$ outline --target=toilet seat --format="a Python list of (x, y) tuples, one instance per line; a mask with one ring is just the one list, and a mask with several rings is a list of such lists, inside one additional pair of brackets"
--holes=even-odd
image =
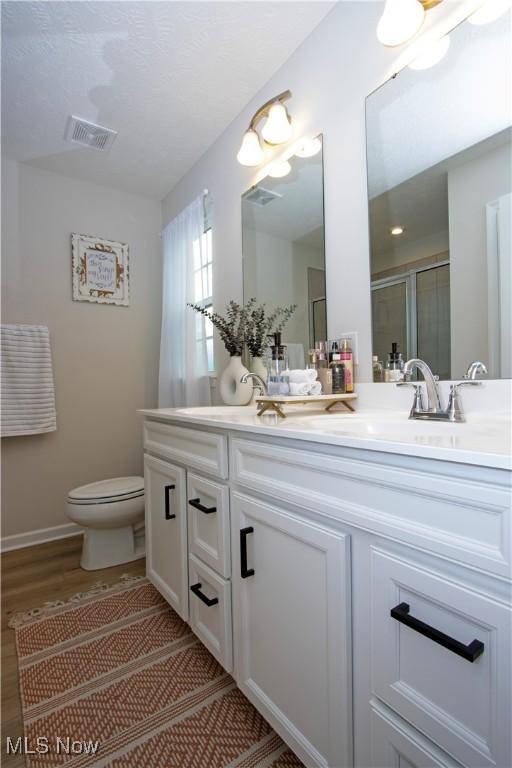
[(81, 486), (69, 492), (67, 499), (68, 503), (74, 505), (85, 505), (114, 503), (139, 497), (144, 495), (144, 478), (137, 476), (115, 478), (96, 482)]

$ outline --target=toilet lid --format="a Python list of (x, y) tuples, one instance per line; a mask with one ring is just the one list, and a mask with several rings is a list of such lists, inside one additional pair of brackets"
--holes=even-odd
[(70, 491), (68, 495), (70, 499), (87, 501), (92, 500), (114, 498), (143, 492), (144, 488), (144, 478), (137, 476), (132, 476), (128, 477), (122, 477), (104, 480), (81, 486)]

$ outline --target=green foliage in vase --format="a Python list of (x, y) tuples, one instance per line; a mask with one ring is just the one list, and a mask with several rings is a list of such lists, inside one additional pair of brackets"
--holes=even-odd
[(246, 306), (248, 307), (253, 300), (254, 304), (250, 306), (248, 315), (246, 339), (245, 340), (249, 351), (252, 357), (261, 357), (268, 344), (269, 335), (282, 331), (297, 307), (296, 304), (283, 308), (279, 307), (269, 314), (267, 314), (267, 309), (265, 304), (257, 305), (252, 298)]
[(268, 343), (269, 335), (281, 331), (284, 327), (297, 307), (296, 303), (285, 308), (277, 308), (268, 315), (265, 303), (258, 305), (255, 298), (251, 298), (244, 306), (232, 301), (228, 303), (224, 316), (218, 313), (207, 310), (200, 305), (189, 303), (190, 307), (209, 319), (218, 331), (229, 355), (242, 355), (245, 343), (250, 353), (254, 357), (261, 356)]
[(248, 313), (253, 305), (249, 302), (245, 307), (231, 300), (226, 307), (225, 316), (205, 309), (202, 306), (190, 303), (187, 305), (209, 319), (217, 330), (218, 330), (227, 352), (232, 356), (241, 356), (243, 351), (245, 341), (247, 320)]

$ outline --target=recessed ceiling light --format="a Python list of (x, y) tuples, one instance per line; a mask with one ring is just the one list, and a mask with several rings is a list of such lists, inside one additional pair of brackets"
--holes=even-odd
[(404, 228), (401, 226), (395, 226), (390, 229), (390, 234), (394, 236), (398, 236), (404, 233)]

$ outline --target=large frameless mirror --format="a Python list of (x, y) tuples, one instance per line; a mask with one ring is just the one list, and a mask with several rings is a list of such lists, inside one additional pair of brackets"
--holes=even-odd
[(325, 283), (323, 172), (322, 139), (321, 135), (307, 144), (307, 157), (296, 155), (289, 159), (289, 172), (281, 178), (266, 177), (242, 196), (243, 271), (245, 301), (252, 297), (272, 308), (296, 304), (297, 308), (283, 331), (283, 342), (287, 348), (291, 368), (305, 368), (308, 350), (318, 341), (327, 339)]
[(385, 363), (395, 342), (404, 358), (420, 357), (443, 379), (462, 377), (471, 361), (484, 361), (491, 379), (512, 377), (511, 172), (512, 57), (511, 12), (485, 26), (475, 26), (466, 21), (451, 32), (447, 55), (436, 65), (423, 71), (406, 68), (368, 97), (366, 105), (372, 311), (373, 355)]

